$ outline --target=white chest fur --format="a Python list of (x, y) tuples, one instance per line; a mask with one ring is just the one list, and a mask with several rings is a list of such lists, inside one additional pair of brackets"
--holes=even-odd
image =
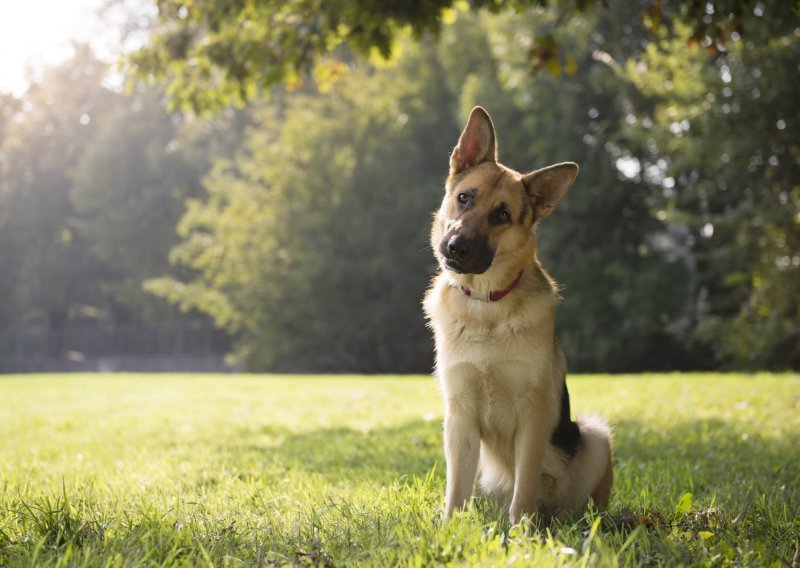
[(424, 304), (436, 336), (436, 367), (447, 405), (454, 411), (466, 412), (480, 422), (482, 435), (489, 436), (506, 431), (512, 436), (517, 418), (529, 408), (530, 397), (551, 397), (553, 390), (553, 324), (555, 296), (545, 291), (539, 294), (520, 290), (497, 302), (488, 302), (468, 297), (448, 284), (445, 279), (440, 279), (429, 292)]

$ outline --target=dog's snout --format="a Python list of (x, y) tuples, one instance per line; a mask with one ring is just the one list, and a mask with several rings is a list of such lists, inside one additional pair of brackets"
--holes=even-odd
[(458, 235), (454, 235), (448, 240), (447, 249), (450, 257), (456, 260), (463, 260), (469, 255), (470, 249), (468, 240), (462, 236)]
[(439, 247), (439, 252), (443, 258), (444, 266), (448, 269), (458, 273), (480, 274), (488, 269), (494, 257), (494, 251), (490, 248), (487, 237), (469, 237), (456, 233), (443, 237)]

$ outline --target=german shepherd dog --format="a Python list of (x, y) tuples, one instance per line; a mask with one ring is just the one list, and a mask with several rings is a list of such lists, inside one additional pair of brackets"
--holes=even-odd
[(443, 203), (434, 218), (430, 240), (440, 268), (425, 296), (424, 308), (436, 342), (436, 369), (445, 401), (444, 440), (447, 468), (445, 519), (469, 502), (479, 468), (481, 491), (501, 499), (513, 524), (536, 512), (540, 506), (556, 516), (587, 504), (590, 496), (599, 507), (608, 501), (613, 480), (609, 426), (598, 417), (570, 419), (570, 401), (566, 383), (566, 359), (554, 332), (555, 310), (559, 300), (556, 285), (537, 258), (536, 224), (558, 206), (579, 173), (576, 163), (560, 163), (522, 175), (498, 163), (494, 126), (486, 110), (475, 106), (451, 156)]

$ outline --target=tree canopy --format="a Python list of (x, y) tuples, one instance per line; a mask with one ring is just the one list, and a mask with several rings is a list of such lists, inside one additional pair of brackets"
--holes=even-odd
[[(438, 35), (458, 11), (485, 9), (495, 13), (528, 11), (532, 8), (546, 7), (558, 17), (551, 27), (540, 30), (526, 52), (532, 71), (546, 69), (552, 72), (574, 68), (574, 56), (561, 54), (553, 30), (590, 12), (605, 12), (612, 15), (619, 9), (629, 10), (631, 19), (624, 22), (642, 24), (653, 32), (663, 29), (672, 32), (676, 22), (686, 23), (692, 31), (686, 39), (691, 45), (703, 45), (712, 56), (725, 51), (730, 40), (737, 40), (747, 33), (752, 19), (764, 17), (764, 5), (758, 0), (639, 0), (611, 7), (609, 3), (592, 0), (426, 0), (414, 2), (377, 2), (366, 0), (331, 1), (311, 0), (231, 2), (227, 0), (188, 1), (184, 0), (156, 0), (158, 16), (149, 44), (128, 58), (127, 65), (139, 78), (168, 79), (170, 96), (176, 106), (203, 112), (217, 109), (231, 102), (245, 103), (282, 84), (298, 87), (315, 69), (322, 76), (336, 76), (342, 69), (329, 58), (346, 48), (362, 56), (377, 55), (387, 58), (409, 33), (416, 39)], [(796, 14), (796, 2), (770, 3), (767, 16), (780, 26)]]

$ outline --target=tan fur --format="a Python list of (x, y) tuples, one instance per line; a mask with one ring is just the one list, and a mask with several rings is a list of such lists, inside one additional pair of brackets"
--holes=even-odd
[[(582, 438), (575, 457), (568, 457), (550, 442), (558, 420), (567, 362), (555, 336), (555, 310), (559, 300), (555, 284), (537, 258), (535, 221), (549, 214), (563, 197), (578, 171), (574, 164), (562, 164), (524, 176), (496, 162), (494, 131), (487, 113), (476, 106), (453, 154), (444, 199), (433, 221), (431, 241), (442, 270), (434, 277), (423, 304), (436, 341), (436, 369), (445, 402), (445, 449), (447, 464), (446, 518), (469, 502), (479, 467), (481, 489), (509, 503), (509, 516), (514, 523), (543, 505), (557, 512), (585, 505), (590, 496), (596, 501), (608, 501), (612, 481), (609, 426), (597, 418), (578, 418)], [(452, 235), (485, 237), (494, 255), (488, 269), (480, 274), (461, 274), (447, 269), (441, 248)], [(498, 226), (489, 222), (490, 213), (502, 202), (515, 222)], [(488, 301), (490, 292), (506, 289), (521, 271), (520, 283), (500, 301)], [(460, 212), (457, 195), (467, 189), (475, 193), (468, 210)], [(461, 287), (469, 287), (471, 295), (467, 297)]]

